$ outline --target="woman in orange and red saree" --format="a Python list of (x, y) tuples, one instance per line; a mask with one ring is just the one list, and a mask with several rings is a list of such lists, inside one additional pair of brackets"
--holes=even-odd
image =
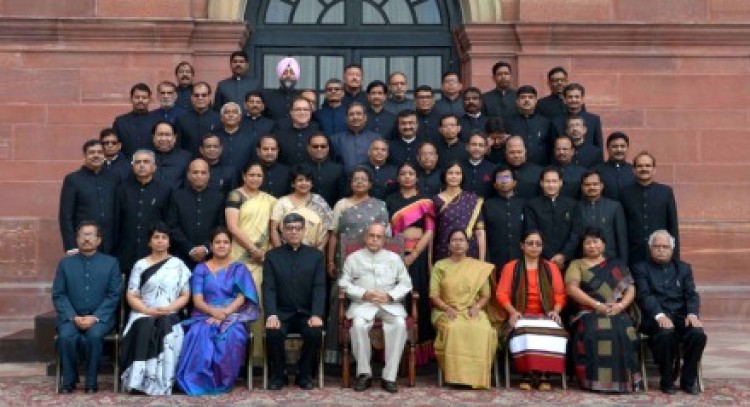
[(409, 271), (414, 289), (419, 293), (418, 312), (418, 343), (416, 347), (416, 357), (417, 365), (424, 365), (435, 357), (432, 345), (435, 334), (434, 329), (429, 319), (431, 305), (429, 296), (430, 280), (429, 258), (435, 226), (435, 214), (433, 202), (427, 195), (421, 193), (417, 187), (417, 174), (415, 166), (408, 162), (404, 162), (398, 169), (398, 177), (399, 191), (391, 194), (385, 200), (388, 211), (391, 216), (391, 229), (394, 237), (402, 236), (403, 240), (403, 260)]
[(566, 294), (560, 271), (554, 263), (541, 258), (543, 243), (540, 232), (532, 230), (525, 233), (521, 241), (522, 259), (509, 261), (503, 268), (497, 290), (497, 300), (509, 315), (503, 330), (508, 336), (508, 345), (517, 371), (525, 375), (519, 388), (529, 391), (535, 383), (540, 390), (551, 391), (551, 386), (546, 377), (546, 373), (563, 373), (565, 369), (565, 358), (567, 339), (567, 333), (562, 327), (560, 312), (565, 304)]

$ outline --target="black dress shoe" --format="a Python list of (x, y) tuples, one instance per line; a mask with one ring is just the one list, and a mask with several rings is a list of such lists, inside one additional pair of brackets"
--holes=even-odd
[(274, 380), (268, 383), (268, 390), (277, 391), (282, 389), (284, 385), (283, 381)]
[(395, 381), (388, 381), (383, 379), (382, 381), (381, 379), (381, 388), (390, 393), (396, 393), (398, 390), (397, 385)]
[(86, 388), (85, 391), (86, 394), (96, 394), (98, 392), (98, 388), (96, 387), (88, 387), (90, 388)]
[(662, 386), (661, 389), (662, 393), (669, 394), (667, 395), (672, 395), (676, 394), (676, 388), (673, 386)]
[(681, 389), (686, 393), (692, 395), (698, 395), (700, 394), (700, 390), (698, 385), (693, 385), (691, 386), (681, 386)]
[(315, 387), (312, 381), (310, 380), (305, 380), (303, 381), (298, 381), (297, 384), (301, 389), (306, 390), (311, 390)]
[(372, 379), (371, 376), (363, 375), (359, 375), (361, 376), (358, 376), (354, 384), (354, 390), (358, 392), (363, 391), (370, 387), (372, 383)]
[(70, 394), (74, 392), (75, 388), (75, 386), (62, 386), (59, 391), (60, 394)]

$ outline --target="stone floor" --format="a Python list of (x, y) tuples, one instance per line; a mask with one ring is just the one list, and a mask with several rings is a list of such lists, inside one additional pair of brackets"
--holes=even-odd
[[(744, 325), (730, 325), (726, 323), (712, 322), (706, 322), (706, 331), (709, 337), (703, 360), (703, 374), (706, 379), (750, 379), (750, 342), (748, 338), (750, 334), (750, 326)], [(44, 375), (46, 367), (45, 363), (6, 363), (0, 365), (0, 377), (24, 377)]]

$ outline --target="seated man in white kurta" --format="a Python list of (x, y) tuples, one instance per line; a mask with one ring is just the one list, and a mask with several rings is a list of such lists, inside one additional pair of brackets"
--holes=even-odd
[(381, 387), (387, 391), (393, 393), (397, 392), (396, 379), (399, 363), (407, 337), (405, 319), (407, 315), (401, 301), (412, 288), (411, 280), (406, 267), (398, 254), (384, 248), (386, 228), (380, 224), (371, 224), (365, 231), (365, 248), (356, 251), (346, 258), (339, 284), (352, 301), (345, 316), (353, 321), (350, 331), (353, 354), (357, 362), (357, 377), (354, 387), (355, 391), (362, 391), (370, 387), (372, 380), (372, 373), (370, 364), (371, 348), (369, 333), (376, 317), (382, 321), (385, 345), (385, 366), (382, 373)]

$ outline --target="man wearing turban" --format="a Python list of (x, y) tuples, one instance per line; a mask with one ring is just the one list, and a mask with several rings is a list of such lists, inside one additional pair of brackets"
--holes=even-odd
[[(300, 93), (295, 89), (301, 73), (300, 66), (297, 60), (291, 57), (286, 57), (279, 61), (276, 67), (276, 74), (280, 84), (279, 88), (275, 89), (267, 89), (264, 94), (268, 116), (279, 123), (281, 119), (288, 119), (289, 113), (292, 102)], [(288, 122), (288, 120), (283, 120), (283, 122)]]

